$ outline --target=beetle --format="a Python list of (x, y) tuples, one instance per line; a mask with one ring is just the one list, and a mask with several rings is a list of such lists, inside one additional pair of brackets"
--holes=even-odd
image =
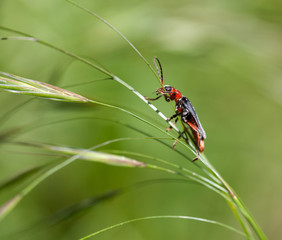
[[(197, 156), (192, 160), (195, 161), (199, 159), (200, 153), (204, 151), (204, 141), (206, 138), (206, 134), (200, 122), (196, 112), (192, 104), (188, 98), (184, 96), (180, 91), (173, 87), (169, 85), (163, 85), (163, 73), (161, 64), (158, 58), (154, 57), (153, 61), (157, 70), (159, 79), (161, 84), (161, 87), (157, 89), (154, 93), (159, 96), (155, 98), (150, 98), (144, 97), (148, 100), (154, 101), (157, 100), (163, 96), (167, 102), (175, 101), (176, 113), (167, 120), (169, 121), (176, 118), (175, 125), (178, 120), (178, 116), (180, 116), (182, 122), (188, 125), (192, 133), (194, 139), (193, 140), (195, 144), (197, 152)], [(167, 130), (171, 130), (170, 126)], [(183, 138), (187, 141), (189, 139)], [(181, 134), (179, 138), (183, 135)], [(176, 141), (174, 147), (175, 147)]]

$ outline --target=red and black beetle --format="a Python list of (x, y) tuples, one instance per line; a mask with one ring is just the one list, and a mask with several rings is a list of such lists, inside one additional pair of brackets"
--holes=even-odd
[(159, 60), (156, 56), (153, 60), (158, 72), (159, 79), (161, 84), (161, 87), (157, 89), (156, 94), (160, 96), (153, 98), (145, 98), (152, 101), (159, 99), (162, 95), (167, 102), (175, 101), (176, 105), (175, 104), (176, 113), (168, 119), (169, 121), (176, 118), (175, 124), (179, 118), (176, 117), (180, 116), (182, 121), (183, 122), (188, 125), (192, 132), (197, 152), (197, 157), (192, 160), (194, 161), (199, 158), (199, 153), (204, 151), (204, 141), (206, 138), (206, 134), (201, 124), (194, 108), (192, 104), (187, 97), (183, 96), (180, 91), (168, 85), (163, 85), (163, 73), (161, 65)]

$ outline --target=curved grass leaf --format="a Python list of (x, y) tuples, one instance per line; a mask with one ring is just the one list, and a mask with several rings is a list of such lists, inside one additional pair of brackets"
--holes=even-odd
[(111, 24), (97, 14), (93, 12), (79, 4), (71, 0), (65, 0), (68, 2), (72, 4), (77, 7), (93, 16), (98, 19), (109, 27), (115, 32), (129, 44), (129, 45), (140, 57), (150, 69), (159, 81), (159, 79), (157, 74), (150, 64), (146, 59), (140, 52), (125, 36), (116, 28)]
[(101, 67), (96, 64), (92, 63), (92, 62), (85, 59), (75, 54), (63, 49), (44, 41), (37, 38), (31, 35), (20, 31), (5, 27), (0, 25), (0, 29), (18, 34), (23, 36), (9, 37), (0, 37), (0, 40), (13, 40), (11, 39), (17, 40), (30, 41), (39, 43), (53, 49), (58, 51), (72, 58), (80, 61), (90, 66), (107, 75), (110, 77), (113, 77), (114, 75), (112, 73)]
[(85, 240), (95, 236), (101, 233), (105, 232), (114, 228), (120, 227), (127, 224), (140, 221), (158, 219), (180, 219), (196, 221), (217, 225), (232, 231), (240, 235), (241, 235), (245, 236), (246, 235), (242, 232), (226, 224), (212, 220), (207, 219), (203, 218), (194, 217), (188, 216), (176, 216), (169, 215), (165, 216), (153, 216), (138, 218), (122, 222), (103, 229), (88, 235), (84, 237), (80, 238), (80, 240)]

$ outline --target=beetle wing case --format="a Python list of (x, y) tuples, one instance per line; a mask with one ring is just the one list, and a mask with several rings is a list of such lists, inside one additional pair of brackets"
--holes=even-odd
[(184, 112), (186, 108), (189, 112), (182, 117), (190, 113), (191, 115), (194, 119), (197, 125), (198, 129), (198, 130), (200, 134), (203, 139), (206, 139), (206, 134), (201, 124), (194, 108), (192, 104), (188, 98), (186, 97), (182, 97), (179, 101), (180, 105), (184, 105), (182, 106), (181, 106), (184, 110)]

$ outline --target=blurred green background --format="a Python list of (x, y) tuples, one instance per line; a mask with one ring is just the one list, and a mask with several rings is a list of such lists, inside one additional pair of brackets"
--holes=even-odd
[[(141, 52), (151, 62), (156, 54), (160, 59), (164, 70), (165, 82), (181, 90), (192, 102), (207, 133), (205, 154), (222, 175), (239, 194), (269, 238), (278, 240), (281, 236), (282, 196), (281, 179), (282, 133), (281, 129), (282, 117), (281, 105), (282, 101), (282, 2), (273, 0), (263, 1), (192, 1), (146, 0), (94, 1), (87, 0), (79, 2), (106, 19), (120, 30)], [(121, 168), (83, 161), (77, 161), (58, 172), (35, 188), (0, 225), (0, 238), (37, 239), (76, 239), (107, 226), (138, 217), (157, 215), (187, 215), (217, 220), (236, 227), (240, 227), (224, 200), (213, 192), (194, 184), (166, 181), (140, 188), (103, 203), (56, 226), (30, 234), (24, 231), (60, 209), (92, 196), (98, 195), (106, 191), (150, 179), (169, 179), (170, 175), (147, 169)], [(149, 69), (129, 46), (114, 32), (91, 16), (64, 1), (0, 0), (0, 24), (28, 33), (85, 57), (94, 58), (146, 96), (151, 96), (159, 84)], [(79, 119), (51, 125), (45, 125), (55, 121), (93, 116), (120, 120), (158, 136), (162, 135), (141, 122), (123, 113), (98, 106), (88, 106), (58, 103), (39, 99), (35, 99), (15, 113), (11, 119), (1, 126), (1, 132), (14, 127), (36, 125), (45, 126), (18, 136), (16, 140), (43, 142), (86, 148), (115, 138), (128, 137), (143, 137), (138, 133), (109, 121), (89, 119)], [(58, 52), (34, 42), (12, 41), (0, 41), (0, 70), (21, 76), (61, 86), (66, 86), (103, 78), (103, 74)], [(95, 239), (241, 239), (236, 234), (212, 225), (182, 220), (153, 220), (129, 225), (99, 235)], [(166, 125), (153, 111), (128, 90), (113, 81), (99, 81), (67, 89), (85, 96), (129, 109), (165, 129)], [(0, 182), (26, 169), (51, 161), (53, 157), (30, 154), (39, 150), (4, 144), (0, 144)], [(140, 152), (178, 163), (195, 171), (194, 166), (171, 150), (151, 140), (141, 141), (125, 141), (109, 145), (105, 149), (116, 149)], [(1, 117), (14, 107), (31, 98), (0, 91)], [(174, 112), (163, 99), (155, 103), (168, 117)], [(15, 36), (9, 32), (0, 31), (0, 36)], [(3, 204), (4, 195), (0, 196), (0, 200)], [(178, 149), (183, 150), (179, 144)]]

